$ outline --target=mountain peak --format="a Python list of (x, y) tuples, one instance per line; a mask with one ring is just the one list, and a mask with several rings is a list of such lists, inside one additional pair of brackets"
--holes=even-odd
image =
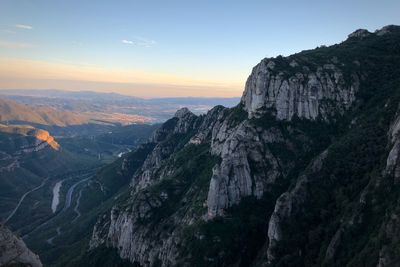
[(176, 111), (175, 115), (173, 116), (177, 118), (182, 118), (188, 114), (194, 114), (186, 107), (184, 107)]
[[(326, 121), (330, 117), (341, 114), (350, 107), (355, 100), (363, 75), (359, 68), (366, 59), (350, 53), (350, 56), (342, 51), (356, 49), (369, 49), (358, 42), (344, 42), (338, 45), (340, 54), (332, 58), (325, 49), (333, 50), (333, 47), (328, 47), (305, 51), (286, 57), (279, 56), (274, 58), (266, 58), (253, 68), (252, 72), (247, 81), (241, 101), (244, 110), (248, 112), (249, 118), (260, 117), (266, 113), (271, 113), (276, 119), (289, 121), (294, 117), (315, 120), (319, 117)], [(367, 41), (392, 50), (391, 53), (395, 53), (395, 47), (384, 42), (380, 36), (387, 34), (400, 34), (400, 26), (389, 25), (372, 33), (365, 29), (358, 29), (348, 36), (350, 40), (358, 40)], [(352, 72), (345, 72), (348, 67), (352, 68)], [(367, 56), (373, 51), (364, 51)]]
[(361, 39), (370, 35), (372, 34), (367, 30), (365, 29), (358, 29), (352, 33), (348, 35), (348, 38), (359, 38)]
[(249, 118), (260, 117), (266, 113), (270, 113), (279, 120), (285, 120), (289, 121), (294, 117), (316, 120), (320, 115), (325, 120), (336, 111), (342, 111), (347, 109), (355, 99), (355, 94), (358, 90), (360, 77), (356, 72), (349, 74), (349, 78), (345, 77), (340, 63), (335, 60), (327, 58), (325, 62), (321, 62), (317, 67), (313, 61), (309, 62), (308, 56), (302, 56), (297, 59), (298, 55), (286, 57), (279, 56), (273, 59), (268, 58), (261, 61), (253, 70), (246, 83), (245, 89), (241, 100), (244, 110), (248, 112)]
[(0, 133), (4, 133), (15, 134), (26, 137), (26, 138), (33, 137), (35, 141), (31, 141), (24, 145), (20, 147), (21, 151), (19, 152), (30, 153), (28, 152), (38, 151), (43, 149), (48, 146), (55, 150), (59, 150), (60, 146), (49, 132), (45, 130), (35, 128), (31, 126), (27, 125), (6, 125), (0, 124)]
[(400, 30), (400, 26), (394, 25), (388, 25), (386, 26), (385, 26), (380, 29), (375, 31), (375, 35), (376, 34), (379, 36), (386, 35), (384, 34), (395, 32), (393, 31)]
[(352, 33), (348, 35), (348, 38), (355, 38), (362, 39), (373, 34), (376, 34), (377, 36), (381, 36), (386, 34), (395, 32), (400, 30), (400, 26), (394, 25), (387, 25), (379, 29), (378, 29), (373, 33), (365, 29), (358, 29)]

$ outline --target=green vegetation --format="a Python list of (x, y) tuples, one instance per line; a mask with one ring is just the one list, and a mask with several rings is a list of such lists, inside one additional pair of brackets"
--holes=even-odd
[[(400, 70), (397, 65), (400, 58), (399, 34), (387, 36), (377, 37), (373, 35), (363, 40), (351, 39), (340, 45), (306, 52), (301, 54), (318, 63), (317, 58), (337, 56), (341, 60), (360, 60), (362, 71), (368, 74), (361, 84), (356, 104), (346, 116), (338, 120), (341, 124), (337, 125), (339, 136), (332, 140), (327, 158), (321, 171), (312, 175), (305, 209), (284, 226), (284, 240), (280, 242), (276, 252), (281, 256), (275, 266), (320, 266), (324, 263), (328, 266), (377, 266), (379, 250), (385, 242), (379, 231), (386, 215), (394, 210), (399, 194), (399, 188), (393, 184), (393, 180), (381, 177), (388, 152), (388, 129), (396, 113), (400, 99)], [(336, 249), (334, 259), (325, 262), (325, 252), (332, 238), (341, 225), (342, 225), (341, 243)], [(368, 196), (366, 205), (360, 205), (360, 195), (363, 190), (367, 190)], [(355, 220), (353, 224), (342, 223)], [(303, 256), (298, 256), (300, 250)]]
[[(279, 57), (273, 61), (277, 63), (275, 70), (289, 76), (300, 70), (287, 65), (294, 59), (301, 66), (306, 66), (314, 72), (317, 67), (335, 60), (342, 63), (341, 68), (348, 83), (350, 78), (347, 74), (354, 71), (369, 75), (362, 81), (355, 106), (345, 115), (329, 119), (329, 124), (320, 120), (309, 121), (296, 118), (290, 122), (275, 121), (272, 111), (258, 119), (251, 119), (251, 123), (265, 129), (276, 129), (283, 134), (283, 142), (267, 145), (273, 154), (287, 163), (292, 163), (296, 165), (287, 176), (287, 181), (270, 191), (275, 194), (266, 193), (262, 200), (246, 199), (226, 212), (226, 216), (217, 218), (211, 221), (200, 221), (185, 230), (184, 243), (181, 248), (183, 257), (188, 257), (193, 266), (217, 266), (226, 265), (247, 266), (259, 256), (266, 241), (267, 224), (276, 199), (285, 188), (292, 188), (312, 158), (329, 147), (329, 153), (320, 172), (312, 174), (307, 194), (308, 198), (301, 211), (287, 223), (282, 225), (284, 232), (284, 238), (275, 251), (279, 257), (274, 266), (321, 266), (325, 260), (325, 252), (332, 238), (343, 221), (350, 220), (356, 213), (358, 222), (344, 228), (340, 245), (337, 249), (334, 262), (325, 262), (326, 266), (376, 266), (379, 250), (386, 241), (379, 233), (380, 225), (388, 212), (396, 207), (400, 192), (399, 188), (393, 186), (393, 180), (381, 179), (381, 171), (386, 163), (389, 124), (393, 121), (400, 99), (400, 70), (396, 65), (400, 58), (400, 33), (395, 36), (383, 37), (370, 36), (367, 40), (350, 40), (340, 45), (303, 52), (287, 58)], [(370, 192), (374, 199), (368, 198), (368, 205), (361, 209), (359, 203), (361, 191), (370, 185), (376, 184), (379, 179), (382, 185)], [(238, 121), (242, 121), (241, 115), (233, 117)], [(233, 114), (240, 114), (240, 110), (233, 110)], [(360, 67), (354, 63), (355, 59), (360, 62)]]
[(181, 206), (186, 204), (182, 202), (184, 197), (185, 198), (184, 202), (189, 202), (198, 214), (196, 215), (202, 215), (205, 211), (203, 204), (206, 197), (209, 182), (212, 172), (212, 167), (217, 163), (217, 158), (211, 155), (208, 148), (208, 145), (205, 144), (201, 145), (188, 145), (176, 154), (167, 164), (174, 166), (179, 166), (172, 175), (163, 179), (158, 183), (148, 189), (151, 195), (159, 197), (162, 193), (167, 193), (168, 199), (160, 207), (153, 210), (152, 215), (148, 220), (142, 223), (146, 223), (156, 224), (163, 219), (167, 218), (177, 211)]
[[(60, 266), (72, 266), (82, 259), (83, 262), (89, 261), (94, 264), (100, 264), (100, 262), (93, 258), (86, 258), (86, 250), (92, 233), (93, 227), (100, 215), (105, 213), (110, 210), (112, 206), (126, 199), (129, 195), (129, 183), (134, 173), (140, 167), (150, 151), (155, 147), (153, 143), (141, 145), (138, 149), (126, 154), (121, 158), (101, 168), (90, 181), (87, 186), (82, 185), (76, 188), (76, 192), (82, 191), (79, 209), (81, 216), (78, 220), (71, 223), (72, 218), (76, 218), (77, 214), (71, 209), (64, 212), (48, 223), (46, 227), (28, 235), (27, 244), (40, 254), (42, 261), (49, 265)], [(43, 240), (56, 236), (53, 242), (57, 245), (50, 245)], [(125, 261), (117, 261), (114, 266), (127, 266)], [(57, 236), (56, 227), (60, 227), (62, 232), (60, 236)], [(72, 203), (76, 203), (77, 194), (75, 194)], [(122, 162), (125, 161), (125, 168), (122, 170)], [(116, 255), (111, 250), (109, 256)], [(101, 248), (102, 254), (107, 248)], [(70, 261), (73, 257), (77, 261)]]
[(277, 197), (277, 193), (266, 195), (263, 199), (258, 200), (253, 197), (248, 197), (241, 200), (240, 204), (227, 210), (226, 217), (219, 217), (210, 221), (200, 221), (184, 229), (183, 238), (183, 243), (180, 248), (182, 257), (187, 258), (192, 266), (228, 266), (232, 265), (241, 266), (249, 266), (265, 243), (268, 219), (265, 212), (273, 210), (274, 204), (273, 199)]
[(139, 267), (140, 265), (131, 263), (127, 260), (124, 260), (120, 258), (116, 249), (112, 248), (108, 248), (104, 246), (99, 247), (94, 250), (90, 251), (83, 256), (80, 260), (79, 265), (74, 265), (75, 263), (70, 264), (71, 267), (78, 266), (82, 266), (101, 267), (105, 266), (122, 267)]
[(246, 111), (243, 109), (243, 105), (241, 103), (236, 106), (232, 108), (227, 111), (228, 115), (227, 117), (229, 120), (234, 125), (230, 125), (232, 126), (236, 125), (247, 119), (248, 115)]

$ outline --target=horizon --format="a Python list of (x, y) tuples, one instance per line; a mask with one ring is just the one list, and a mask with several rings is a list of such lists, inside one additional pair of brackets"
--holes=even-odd
[[(184, 98), (193, 99), (240, 99), (242, 96), (223, 97), (225, 96), (170, 96), (164, 97), (160, 96), (152, 97), (140, 97), (117, 92), (112, 92), (88, 90), (72, 90), (50, 89), (41, 89), (37, 88), (25, 89), (21, 89), (17, 88), (13, 89), (6, 89), (0, 88), (0, 98), (3, 96), (16, 96), (39, 97), (44, 97), (39, 93), (47, 93), (45, 92), (54, 93), (72, 93), (83, 94), (87, 93), (91, 94), (108, 95), (115, 95), (123, 97), (140, 99), (141, 100), (146, 100), (169, 99), (186, 99)], [(52, 97), (57, 99), (57, 96)]]
[[(118, 4), (89, 1), (69, 1), (65, 3), (55, 3), (49, 0), (33, 1), (28, 0), (18, 1), (5, 0), (0, 3), (1, 14), (0, 19), (0, 89), (46, 90), (51, 89), (66, 91), (90, 91), (108, 93), (115, 93), (143, 98), (188, 97), (240, 97), (252, 68), (265, 57), (286, 56), (323, 45), (332, 45), (344, 41), (350, 33), (362, 27), (372, 32), (389, 24), (400, 24), (400, 19), (397, 13), (400, 8), (400, 2), (389, 0), (383, 5), (375, 1), (365, 1), (322, 3), (313, 0), (305, 4), (294, 2), (275, 3), (271, 1), (231, 2), (230, 1), (191, 3), (180, 1), (142, 3), (138, 1), (123, 1)], [(282, 11), (286, 15), (282, 21)]]

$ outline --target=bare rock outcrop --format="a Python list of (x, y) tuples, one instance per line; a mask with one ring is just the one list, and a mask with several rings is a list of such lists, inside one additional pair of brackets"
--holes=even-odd
[(43, 266), (40, 260), (38, 255), (34, 254), (33, 252), (29, 250), (22, 239), (16, 236), (8, 229), (0, 224), (0, 266), (20, 266), (41, 267)]
[[(276, 59), (272, 59), (266, 58), (253, 68), (252, 72), (246, 83), (245, 89), (241, 101), (250, 118), (255, 117), (259, 117), (267, 112), (272, 112), (278, 120), (290, 120), (295, 116), (302, 118), (314, 120), (319, 117), (326, 119), (331, 115), (341, 113), (348, 109), (355, 99), (355, 93), (358, 91), (360, 79), (357, 74), (351, 75), (351, 82), (345, 81), (343, 73), (339, 66), (333, 63), (326, 64), (322, 66), (318, 67), (316, 71), (311, 71), (306, 65), (300, 71), (293, 62), (285, 59), (278, 64)], [(281, 70), (283, 68), (291, 70), (291, 73), (286, 73)]]

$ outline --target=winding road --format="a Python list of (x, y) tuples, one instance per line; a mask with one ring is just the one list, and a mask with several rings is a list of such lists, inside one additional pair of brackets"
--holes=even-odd
[(42, 181), (42, 183), (38, 186), (30, 190), (23, 195), (22, 196), (19, 201), (17, 205), (7, 218), (5, 220), (3, 223), (4, 224), (8, 222), (14, 215), (27, 195), (39, 189), (44, 186), (44, 185), (47, 181), (50, 178), (46, 178), (46, 179)]
[(57, 234), (54, 236), (46, 240), (46, 241), (48, 244), (53, 245), (53, 241), (57, 236), (61, 235), (62, 232), (61, 231), (60, 227), (57, 227), (56, 230)]
[[(76, 187), (80, 184), (90, 179), (92, 177), (88, 177), (77, 182), (71, 186), (67, 192), (65, 203), (63, 210), (60, 212), (66, 211), (71, 205), (73, 193)], [(78, 215), (71, 221), (74, 222), (81, 216), (81, 214), (78, 209), (79, 208), (80, 200), (82, 193), (82, 188), (79, 192), (75, 207), (74, 208), (74, 212)], [(53, 241), (56, 237), (61, 235), (62, 232), (60, 227), (57, 227), (56, 232), (58, 233), (45, 241), (49, 244), (54, 246)], [(36, 228), (37, 229), (41, 226), (48, 223), (50, 220), (45, 223), (41, 225)]]
[[(74, 183), (68, 190), (65, 197), (65, 200), (63, 209), (58, 213), (48, 219), (36, 227), (31, 231), (23, 236), (23, 239), (28, 238), (29, 234), (36, 231), (50, 222), (66, 211), (71, 207), (72, 200), (74, 191), (78, 185), (87, 181), (93, 177), (90, 173), (89, 176)], [(78, 216), (73, 219), (75, 220), (80, 216), (80, 212), (78, 211), (79, 205), (80, 197), (78, 197), (76, 206), (75, 206), (74, 210), (77, 214)], [(59, 229), (58, 231), (57, 229), (57, 234), (53, 237), (47, 240), (46, 239), (47, 243), (52, 244), (54, 238), (61, 234), (61, 229)], [(65, 181), (71, 179), (71, 177), (70, 177), (63, 180), (61, 181)], [(84, 175), (85, 176), (88, 174)]]
[(83, 187), (79, 192), (78, 197), (76, 201), (76, 204), (74, 208), (74, 212), (78, 215), (72, 220), (73, 224), (81, 215), (80, 211), (79, 210), (80, 201), (82, 194)]
[(72, 200), (72, 196), (75, 189), (78, 185), (90, 179), (92, 177), (88, 177), (88, 178), (83, 179), (77, 182), (70, 187), (67, 192), (66, 196), (65, 203), (64, 207), (62, 211), (66, 211), (69, 207), (70, 208)]

